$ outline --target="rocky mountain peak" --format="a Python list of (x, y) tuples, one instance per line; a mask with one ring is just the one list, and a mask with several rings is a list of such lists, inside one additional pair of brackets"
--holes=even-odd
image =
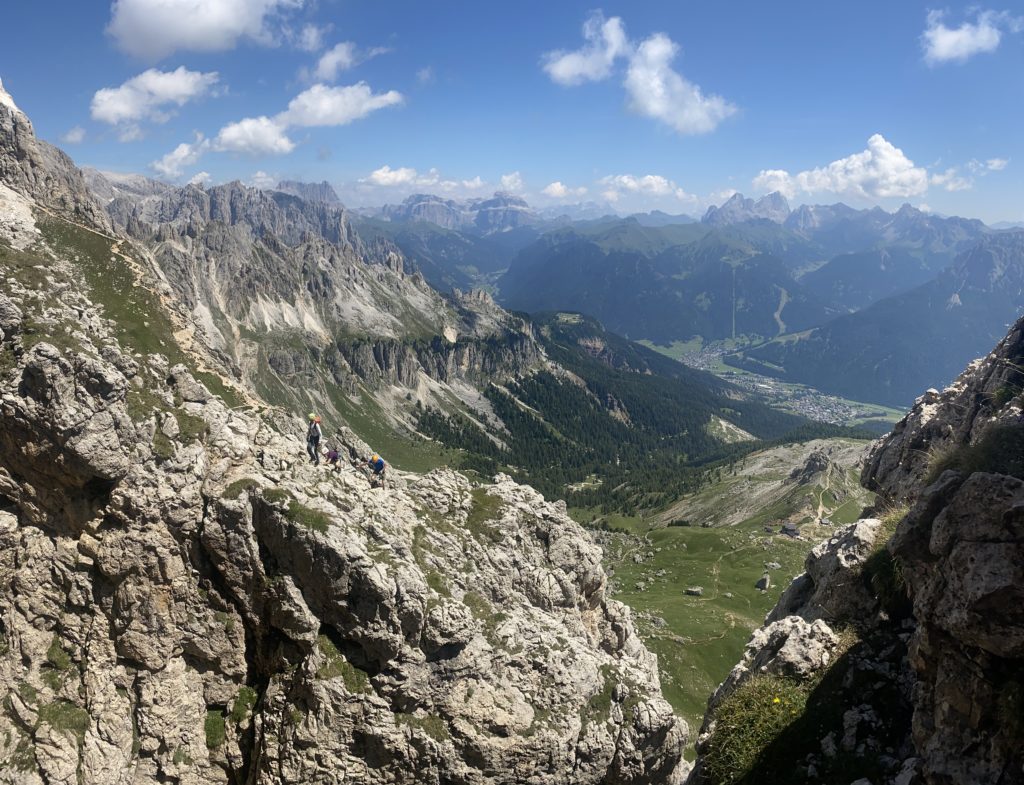
[(721, 226), (750, 220), (765, 219), (781, 224), (790, 216), (790, 207), (785, 197), (780, 192), (773, 192), (755, 201), (745, 197), (739, 193), (734, 194), (719, 207), (712, 206), (708, 208), (702, 220), (706, 224)]
[(321, 203), (341, 207), (341, 202), (333, 187), (326, 180), (319, 183), (308, 183), (299, 181), (285, 180), (278, 183), (275, 190), (298, 196), (308, 201)]
[(67, 155), (55, 147), (37, 138), (29, 118), (18, 108), (10, 94), (0, 86), (0, 182), (41, 205), (74, 217), (78, 220), (105, 230), (110, 230), (110, 221), (90, 193), (81, 173)]

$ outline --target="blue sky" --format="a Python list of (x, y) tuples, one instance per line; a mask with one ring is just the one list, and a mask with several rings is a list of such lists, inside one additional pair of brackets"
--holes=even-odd
[(778, 187), (795, 203), (910, 204), (992, 221), (1024, 221), (1024, 5), (935, 7), (915, 2), (792, 2), (787, 4), (667, 2), (625, 3), (349, 2), (342, 0), (119, 0), (114, 3), (9, 3), (3, 16), (6, 42), (0, 53), (0, 79), (43, 136), (67, 150), (79, 164), (185, 181), (270, 183), (283, 178), (330, 181), (349, 205), (395, 202), (416, 191), (479, 197), (500, 188), (517, 191), (537, 205), (595, 200), (623, 211), (653, 209), (698, 214), (736, 189), (752, 197)]

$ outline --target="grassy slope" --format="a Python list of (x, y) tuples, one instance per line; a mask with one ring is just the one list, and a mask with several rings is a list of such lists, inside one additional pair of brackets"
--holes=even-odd
[[(836, 524), (852, 521), (872, 497), (858, 486), (853, 468), (833, 472), (827, 484), (819, 474), (811, 484), (800, 486), (784, 481), (811, 448), (805, 444), (762, 451), (747, 458), (747, 466), (725, 476), (657, 517), (604, 519), (606, 525), (630, 532), (609, 534), (605, 545), (606, 565), (613, 573), (614, 596), (636, 610), (642, 638), (658, 656), (664, 695), (695, 732), (702, 720), (708, 696), (738, 660), (747, 641), (792, 578), (801, 571), (810, 546), (830, 535), (832, 528), (811, 524), (805, 527), (807, 540), (795, 540), (763, 530), (769, 524), (777, 533), (781, 520), (806, 520), (816, 513), (819, 501)], [(764, 573), (766, 562), (778, 562), (782, 569), (770, 570), (773, 586), (763, 594), (753, 586)], [(693, 526), (664, 527), (666, 520), (688, 516)], [(844, 440), (851, 453), (841, 460), (848, 462), (863, 444)], [(703, 586), (702, 597), (687, 596), (684, 591), (691, 586)], [(577, 519), (588, 520), (593, 517), (574, 509)], [(664, 620), (664, 627), (652, 622), (653, 616)], [(750, 485), (765, 486), (751, 494)]]

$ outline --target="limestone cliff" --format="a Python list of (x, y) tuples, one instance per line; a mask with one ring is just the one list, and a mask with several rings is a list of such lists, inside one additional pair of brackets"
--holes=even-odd
[[(628, 609), (607, 597), (599, 550), (563, 510), (505, 477), (478, 488), (453, 471), (393, 476), (390, 489), (371, 489), (362, 473), (309, 465), (304, 457), (301, 424), (275, 410), (230, 409), (181, 365), (170, 367), (161, 355), (133, 356), (122, 352), (103, 319), (84, 319), (81, 347), (60, 349), (25, 332), (35, 315), (30, 294), (0, 296), (4, 364), (0, 384), (0, 690), (0, 782), (13, 784), (183, 782), (661, 783), (681, 781), (686, 728), (660, 695), (656, 664), (635, 633)], [(66, 291), (69, 307), (90, 309), (80, 292)], [(370, 449), (346, 436), (356, 455)]]
[[(842, 529), (808, 556), (805, 573), (794, 580), (748, 645), (744, 658), (712, 697), (698, 744), (699, 757), (690, 783), (748, 782), (785, 783), (847, 782), (904, 785), (1010, 785), (1024, 782), (1024, 465), (1024, 321), (1020, 319), (990, 355), (975, 362), (944, 392), (928, 391), (890, 434), (875, 444), (861, 480), (880, 494), (879, 519), (865, 519)], [(740, 745), (750, 738), (737, 730), (736, 716), (760, 716), (769, 728), (742, 760), (725, 754), (727, 745)], [(779, 705), (792, 705), (791, 717), (779, 714)]]

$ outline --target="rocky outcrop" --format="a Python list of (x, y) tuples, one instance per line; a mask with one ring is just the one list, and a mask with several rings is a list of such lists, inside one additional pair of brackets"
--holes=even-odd
[(779, 192), (773, 192), (755, 201), (738, 193), (734, 194), (720, 206), (710, 206), (703, 217), (701, 222), (714, 226), (721, 226), (753, 220), (767, 220), (781, 225), (790, 215), (789, 205), (785, 197)]
[[(104, 357), (67, 353), (41, 342), (23, 353), (17, 367), (5, 373), (0, 394), (5, 426), (0, 443), (0, 587), (2, 595), (0, 681), (7, 698), (0, 723), (0, 782), (45, 783), (156, 781), (304, 783), (341, 777), (352, 782), (679, 782), (686, 770), (681, 754), (687, 731), (659, 693), (656, 662), (636, 635), (628, 609), (607, 598), (599, 551), (561, 508), (505, 477), (477, 488), (447, 469), (423, 477), (396, 473), (388, 490), (372, 489), (361, 473), (310, 466), (304, 456), (300, 427), (272, 412), (262, 416), (228, 409), (182, 366), (170, 368), (156, 355), (135, 364), (108, 346)], [(144, 407), (131, 399), (145, 389)]]
[(298, 181), (286, 180), (278, 183), (275, 190), (294, 195), (311, 202), (316, 202), (338, 207), (342, 206), (339, 198), (333, 187), (326, 180), (319, 183), (309, 183)]
[(929, 390), (917, 400), (908, 415), (896, 425), (889, 435), (874, 446), (862, 474), (862, 483), (894, 504), (911, 502), (921, 494), (934, 466), (955, 450), (976, 443), (991, 427), (1019, 422), (1024, 415), (1024, 317), (1016, 323), (988, 356), (975, 361), (944, 391)]
[(17, 106), (0, 81), (0, 182), (18, 192), (35, 200), (38, 204), (100, 229), (110, 229), (110, 221), (88, 191), (82, 175), (68, 156), (56, 148), (36, 138), (30, 120)]
[[(809, 692), (805, 710), (813, 719), (794, 718), (791, 729), (798, 729), (762, 752), (758, 763), (769, 768), (785, 754), (803, 761), (785, 782), (850, 781), (907, 785), (1024, 784), (1024, 681), (1024, 471), (1022, 390), (1024, 386), (1024, 322), (1020, 320), (989, 356), (973, 363), (947, 390), (927, 392), (892, 432), (875, 444), (861, 479), (880, 495), (879, 504), (898, 525), (888, 544), (875, 543), (884, 526), (878, 520), (863, 520), (840, 530), (808, 556), (805, 573), (795, 579), (749, 644), (743, 660), (713, 695), (699, 741), (693, 783), (711, 782), (704, 760), (716, 738), (716, 710), (756, 674), (784, 675)], [(827, 631), (854, 629), (858, 640), (849, 650), (827, 652), (834, 639)], [(855, 752), (859, 761), (873, 750), (877, 766), (852, 767), (842, 753)]]

